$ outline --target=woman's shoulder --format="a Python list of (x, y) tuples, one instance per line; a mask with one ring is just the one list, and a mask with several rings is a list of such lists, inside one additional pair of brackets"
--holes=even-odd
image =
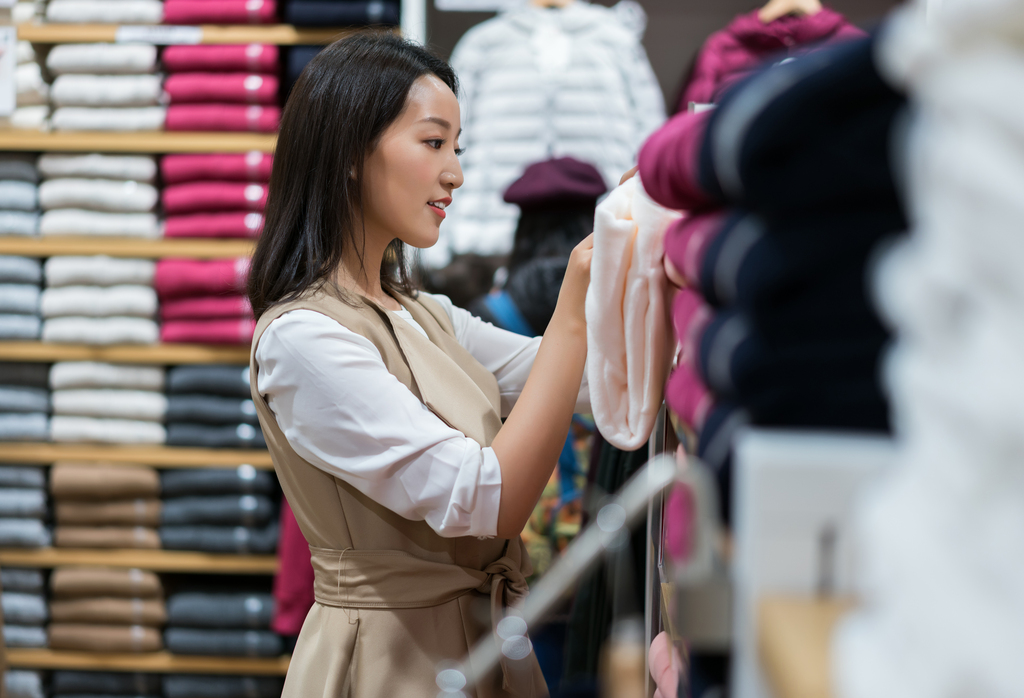
[(282, 353), (305, 356), (318, 354), (321, 348), (338, 348), (338, 342), (371, 351), (379, 356), (379, 351), (369, 339), (319, 310), (304, 308), (297, 308), (283, 313), (271, 321), (261, 336), (257, 350), (257, 354)]

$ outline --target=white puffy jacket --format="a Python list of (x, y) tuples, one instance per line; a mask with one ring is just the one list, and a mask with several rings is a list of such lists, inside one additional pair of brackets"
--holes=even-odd
[(633, 165), (640, 145), (665, 119), (664, 99), (640, 41), (645, 23), (643, 11), (634, 1), (625, 0), (612, 9), (576, 0), (560, 10), (522, 5), (474, 27), (461, 38), (450, 59), (461, 83), (462, 134), (464, 185), (454, 193), (438, 246), (424, 252), (424, 262), (433, 267), (446, 264), (449, 253), (501, 254), (510, 251), (519, 208), (502, 202), (502, 193), (530, 164), (553, 157), (571, 156), (593, 164), (601, 171), (610, 189), (617, 184), (621, 175)]

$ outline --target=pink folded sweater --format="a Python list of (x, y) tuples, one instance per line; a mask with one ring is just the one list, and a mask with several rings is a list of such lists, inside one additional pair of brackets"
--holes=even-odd
[(235, 182), (192, 182), (183, 184), (172, 185), (164, 188), (161, 195), (164, 212), (168, 214), (177, 214), (207, 211), (262, 211), (266, 204), (268, 185), (262, 184)]
[(164, 0), (164, 24), (268, 24), (276, 21), (276, 0)]
[(247, 297), (243, 295), (233, 295), (231, 296), (209, 296), (189, 297), (164, 301), (160, 306), (160, 316), (162, 321), (181, 320), (233, 319), (252, 318), (252, 309)]
[(277, 130), (280, 119), (280, 108), (273, 106), (226, 104), (173, 104), (168, 107), (165, 122), (165, 129), (169, 131), (250, 131), (266, 133), (272, 133)]
[(169, 216), (165, 222), (164, 237), (253, 238), (258, 237), (262, 229), (264, 220), (262, 214), (253, 212), (229, 212), (225, 213), (209, 213)]
[(248, 318), (235, 319), (195, 320), (177, 320), (165, 322), (160, 327), (161, 341), (165, 343), (242, 344), (249, 344), (252, 340), (256, 323), (254, 319)]
[(588, 344), (588, 379), (591, 391), (591, 403), (597, 427), (608, 442), (622, 450), (635, 450), (649, 438), (661, 403), (673, 347), (666, 298), (669, 288), (662, 263), (664, 234), (667, 227), (682, 215), (656, 204), (646, 195), (638, 177), (634, 177), (615, 189), (598, 206), (595, 213), (594, 250), (591, 266), (591, 280), (585, 304)]
[(239, 44), (237, 45), (183, 45), (166, 47), (162, 55), (162, 62), (166, 70), (172, 73), (198, 71), (244, 71), (260, 73), (277, 73), (280, 68), (278, 47), (274, 45), (256, 44)]
[(664, 244), (666, 273), (671, 281), (678, 286), (698, 286), (700, 270), (708, 245), (722, 228), (726, 215), (723, 211), (711, 211), (706, 213), (696, 214), (675, 222), (666, 231)]
[(638, 172), (651, 199), (663, 206), (675, 209), (694, 211), (718, 205), (701, 189), (698, 178), (700, 149), (712, 111), (683, 113), (672, 118), (650, 136), (641, 148), (638, 157)]
[(226, 103), (277, 104), (279, 86), (277, 77), (267, 74), (237, 73), (189, 72), (172, 74), (164, 81), (164, 88), (172, 104), (187, 103)]
[(206, 181), (213, 180), (226, 181), (269, 182), (273, 160), (271, 154), (254, 151), (246, 153), (175, 154), (164, 156), (160, 164), (161, 175), (165, 185), (176, 184), (192, 181)]
[(156, 262), (153, 284), (161, 303), (167, 299), (209, 295), (236, 295), (244, 293), (249, 267), (249, 257), (207, 260), (172, 258), (165, 258)]

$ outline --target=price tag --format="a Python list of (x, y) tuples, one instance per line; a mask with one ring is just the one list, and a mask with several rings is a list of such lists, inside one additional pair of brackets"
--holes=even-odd
[(17, 96), (15, 75), (16, 67), (16, 47), (17, 39), (16, 28), (12, 26), (0, 27), (0, 117), (6, 117), (11, 115), (15, 109)]
[(159, 45), (189, 45), (202, 43), (202, 28), (198, 26), (150, 25), (124, 25), (117, 28), (115, 38), (116, 43), (139, 43)]

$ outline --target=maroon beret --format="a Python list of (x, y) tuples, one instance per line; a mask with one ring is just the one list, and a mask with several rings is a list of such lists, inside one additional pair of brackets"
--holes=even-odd
[(504, 200), (523, 209), (587, 205), (594, 205), (599, 197), (606, 192), (607, 188), (600, 173), (593, 165), (568, 157), (564, 157), (535, 163), (528, 166), (521, 177), (512, 183), (504, 193)]

